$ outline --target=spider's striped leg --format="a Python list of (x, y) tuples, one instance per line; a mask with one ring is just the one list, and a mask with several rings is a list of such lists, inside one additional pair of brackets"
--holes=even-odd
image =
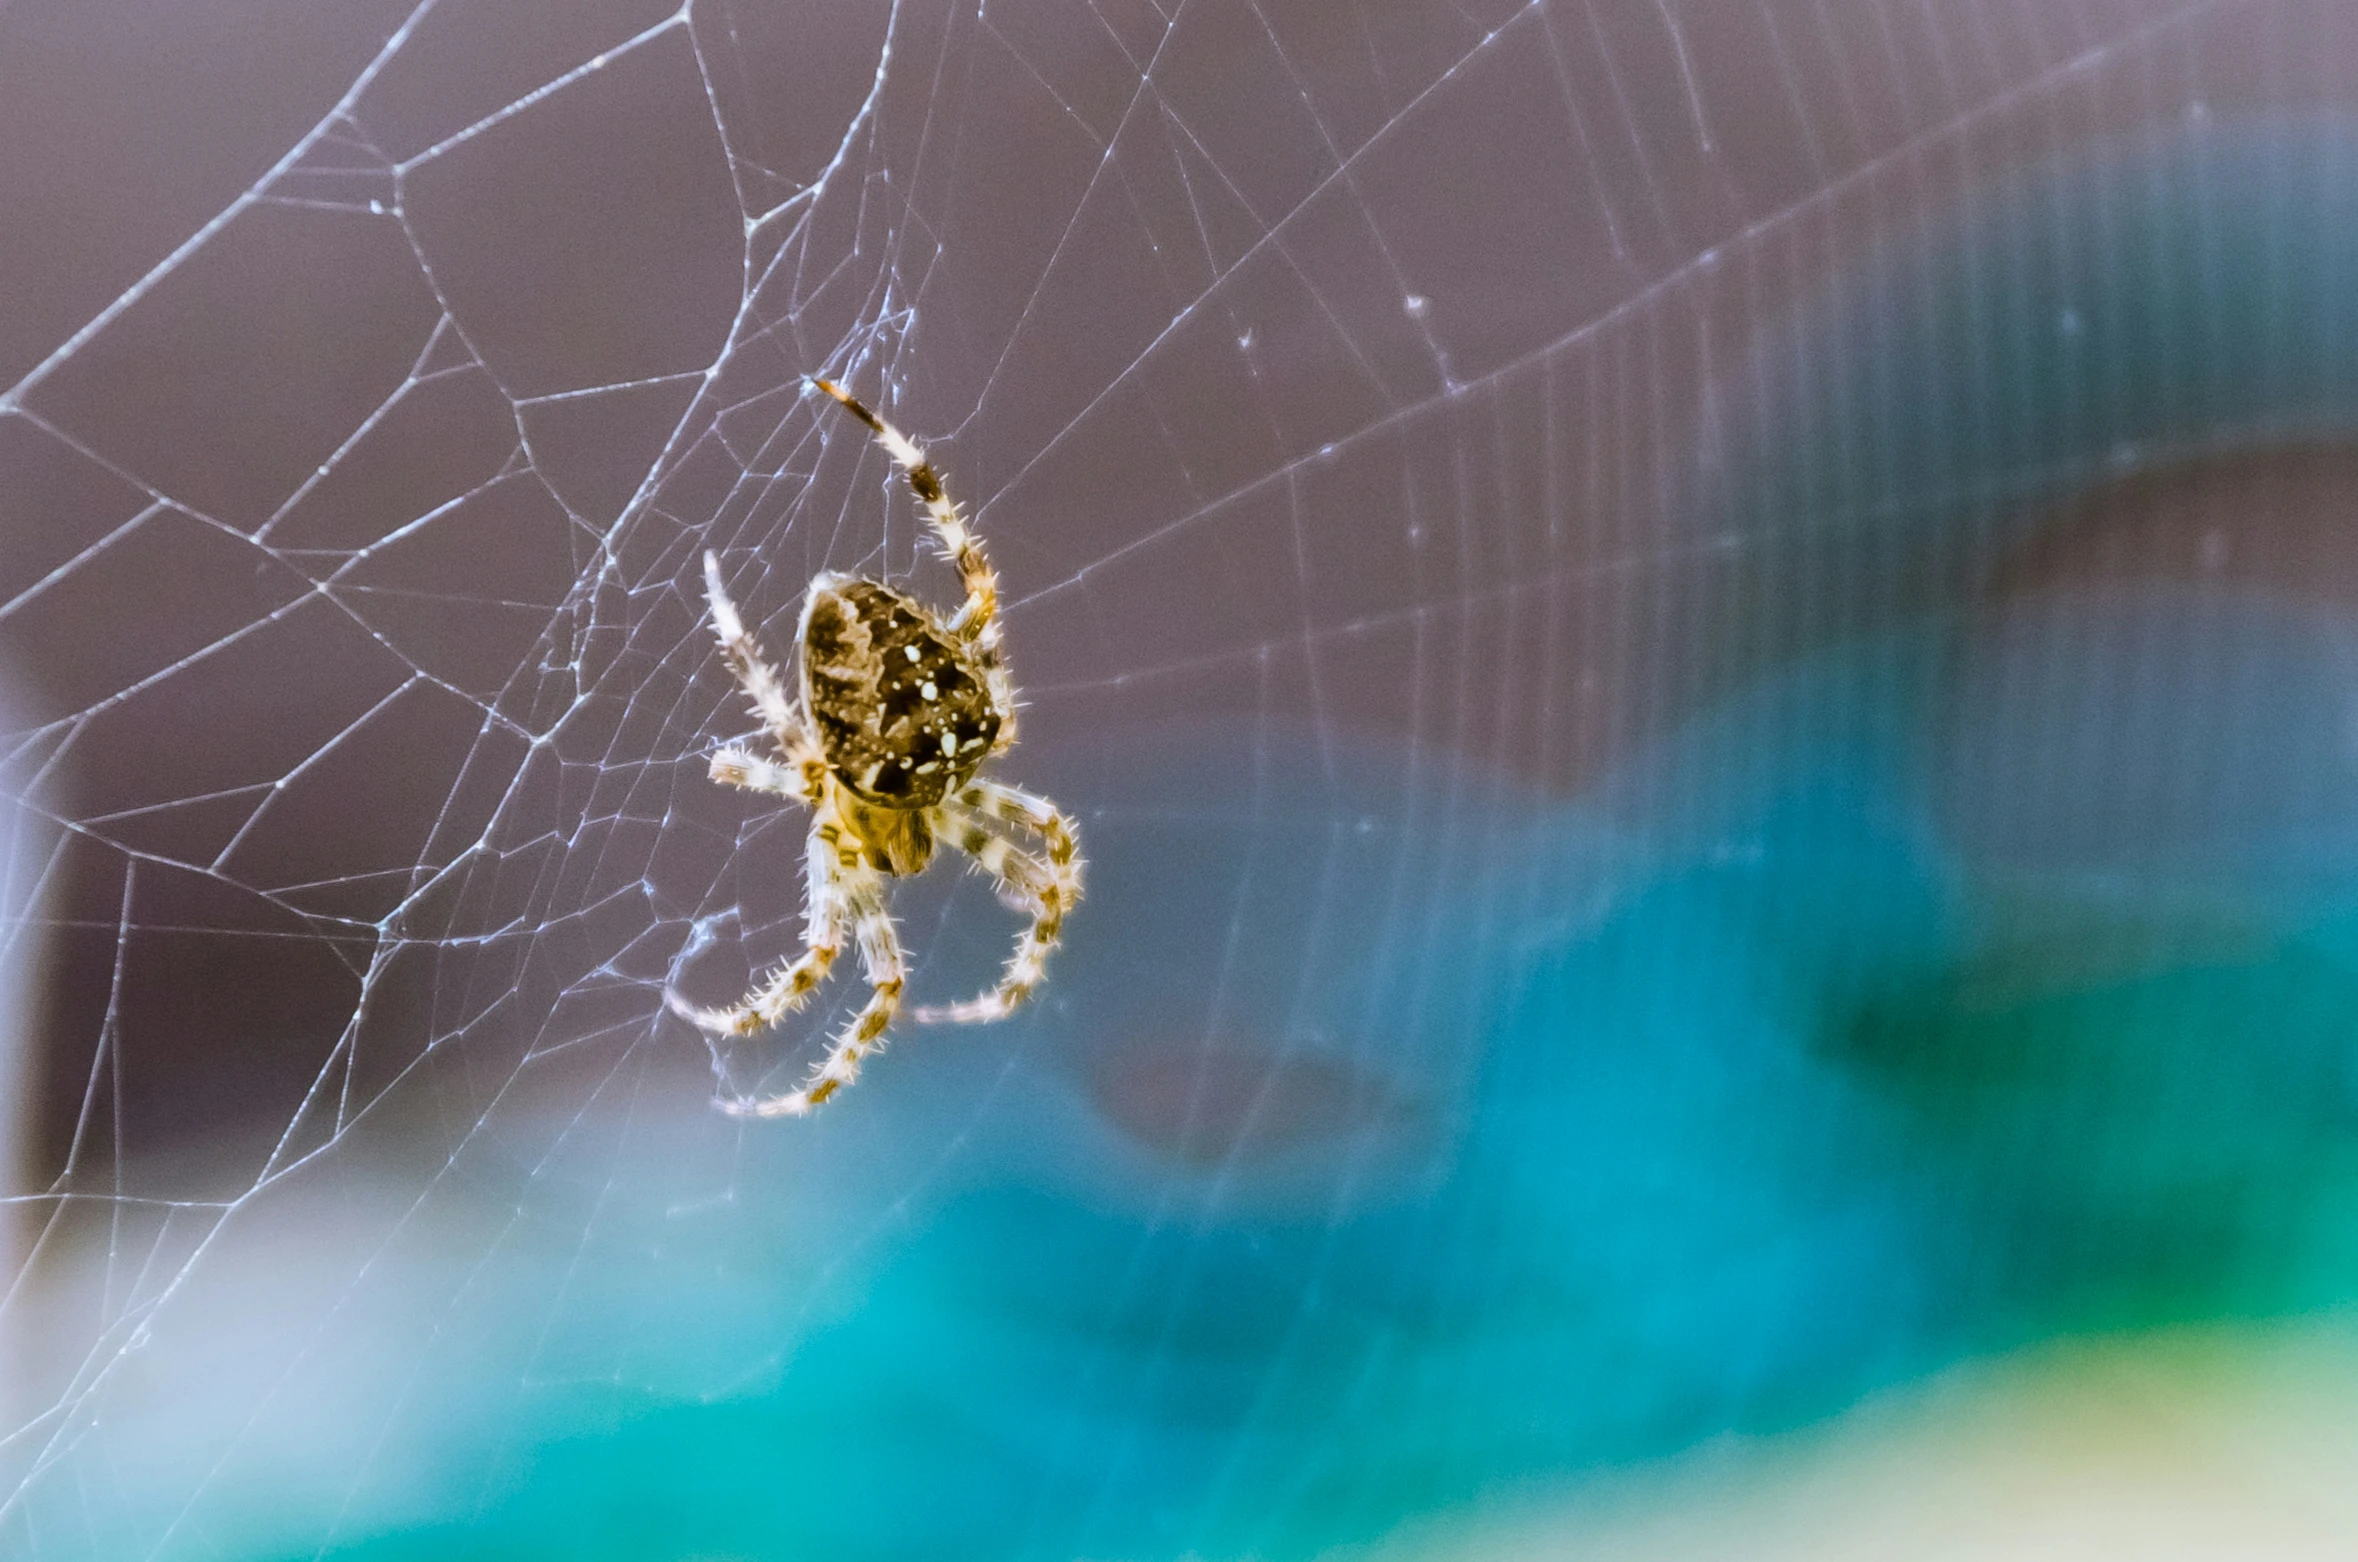
[(790, 767), (754, 753), (740, 745), (729, 745), (712, 753), (709, 772), (712, 781), (742, 789), (810, 801), (805, 772), (799, 767)]
[[(918, 445), (836, 384), (820, 378), (811, 381), (862, 421), (905, 473), (911, 488), (924, 508), (943, 552), (959, 572), (966, 600), (947, 626), (954, 635), (980, 649), (986, 667), (995, 666), (999, 640), (997, 579), (980, 544), (967, 527), (938, 474)], [(996, 703), (1011, 708), (1011, 700), (999, 699)], [(994, 696), (1006, 692), (994, 685)]]
[(987, 779), (972, 780), (956, 794), (955, 802), (987, 817), (1021, 826), (1046, 841), (1050, 863), (1070, 866), (1070, 898), (1076, 902), (1080, 897), (1078, 842), (1072, 823), (1049, 801), (1017, 788)]
[[(973, 998), (953, 1004), (920, 1007), (911, 1016), (920, 1023), (981, 1023), (1003, 1018), (1019, 1007), (1044, 980), (1046, 957), (1060, 942), (1063, 919), (1081, 897), (1081, 867), (1069, 826), (1050, 808), (1055, 825), (1050, 857), (1044, 860), (989, 830), (981, 813), (965, 801), (975, 789), (971, 788), (932, 810), (937, 836), (968, 854), (999, 887), (1004, 897), (1031, 915), (996, 986)], [(1060, 841), (1065, 855), (1053, 855)]]
[(847, 856), (856, 863), (857, 848), (848, 844), (835, 820), (823, 813), (814, 823), (807, 839), (805, 951), (755, 986), (734, 1006), (710, 1010), (691, 1005), (671, 991), (666, 994), (667, 1005), (677, 1014), (713, 1035), (749, 1036), (774, 1027), (799, 1007), (826, 977), (840, 952), (847, 908), (841, 887), (841, 864)]
[[(825, 767), (823, 753), (806, 717), (787, 695), (781, 675), (766, 661), (726, 591), (716, 553), (708, 550), (704, 557), (708, 604), (723, 656), (762, 721), (799, 778), (798, 786), (777, 785), (776, 766), (761, 761), (759, 766), (734, 765), (724, 774), (723, 760), (745, 755), (742, 749), (723, 750), (713, 758), (713, 778), (724, 783), (801, 797), (816, 805), (820, 798)], [(767, 778), (760, 781), (745, 779), (757, 773)]]
[(806, 1115), (856, 1079), (864, 1057), (879, 1046), (898, 1009), (906, 973), (897, 935), (886, 905), (883, 879), (852, 847), (838, 880), (844, 911), (851, 921), (871, 989), (869, 1000), (838, 1036), (827, 1058), (792, 1092), (746, 1101), (724, 1101), (723, 1108), (733, 1115), (766, 1117)]

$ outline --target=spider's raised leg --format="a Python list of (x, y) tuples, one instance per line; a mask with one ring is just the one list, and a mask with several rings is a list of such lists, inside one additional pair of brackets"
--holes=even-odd
[(861, 858), (855, 847), (839, 864), (836, 886), (860, 947), (864, 970), (871, 987), (870, 999), (839, 1034), (829, 1054), (796, 1091), (750, 1100), (725, 1100), (722, 1107), (732, 1115), (762, 1117), (806, 1115), (857, 1078), (862, 1060), (877, 1047), (897, 1011), (906, 974), (898, 937), (886, 906), (882, 877)]
[(671, 1010), (710, 1034), (743, 1037), (772, 1028), (801, 1005), (827, 975), (839, 953), (848, 911), (841, 886), (844, 859), (858, 862), (857, 848), (846, 845), (840, 826), (823, 814), (808, 833), (806, 852), (806, 916), (804, 953), (755, 985), (737, 1005), (711, 1010), (688, 1004), (675, 993), (665, 994)]
[[(966, 853), (993, 879), (1007, 899), (1031, 916), (996, 985), (977, 997), (953, 1004), (920, 1007), (911, 1016), (921, 1023), (983, 1023), (1006, 1017), (1027, 1000), (1044, 978), (1046, 958), (1060, 941), (1063, 919), (1082, 897), (1081, 866), (1069, 822), (1036, 798), (990, 783), (978, 783), (934, 809), (937, 835)], [(986, 816), (1032, 826), (1051, 843), (1046, 860), (1020, 848), (985, 826)], [(1007, 798), (993, 798), (987, 814), (976, 795), (986, 788)], [(1027, 814), (1004, 811), (1029, 804), (1045, 816), (1037, 823)]]
[(1010, 679), (1001, 663), (997, 580), (979, 541), (967, 527), (938, 474), (919, 446), (839, 386), (821, 378), (811, 381), (861, 420), (904, 472), (923, 508), (944, 552), (959, 573), (966, 600), (946, 626), (952, 634), (973, 647), (987, 677), (994, 706), (1004, 714), (999, 749), (1012, 742), (1014, 704)]
[(755, 759), (740, 748), (723, 749), (713, 757), (712, 778), (727, 784), (797, 796), (816, 806), (823, 794), (824, 755), (807, 719), (786, 693), (783, 679), (761, 654), (724, 587), (717, 554), (708, 550), (704, 557), (708, 604), (724, 658), (764, 725), (788, 761), (798, 785), (782, 785), (777, 765)]

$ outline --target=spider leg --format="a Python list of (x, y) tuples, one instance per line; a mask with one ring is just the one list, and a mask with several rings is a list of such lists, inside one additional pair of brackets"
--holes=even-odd
[(822, 812), (815, 821), (806, 842), (806, 890), (805, 951), (755, 985), (736, 1006), (709, 1010), (688, 1004), (675, 993), (666, 992), (666, 1001), (671, 1010), (709, 1034), (744, 1037), (772, 1028), (802, 1004), (827, 975), (840, 952), (847, 907), (841, 884), (841, 863), (848, 857), (857, 861), (857, 848), (849, 845), (832, 817)]
[(1070, 822), (1051, 802), (1018, 788), (987, 779), (972, 780), (954, 796), (958, 804), (993, 819), (1015, 824), (1041, 837), (1047, 844), (1050, 863), (1070, 866), (1072, 899), (1079, 900), (1079, 864), (1077, 835)]
[(758, 1117), (805, 1116), (856, 1079), (864, 1057), (878, 1047), (899, 1006), (906, 973), (897, 934), (886, 906), (883, 878), (861, 858), (856, 847), (849, 847), (839, 859), (838, 882), (844, 912), (849, 918), (860, 947), (864, 970), (871, 987), (870, 999), (838, 1035), (828, 1056), (795, 1091), (756, 1099), (723, 1101), (722, 1107), (732, 1115)]
[(1002, 712), (1005, 729), (1012, 729), (1014, 706), (1010, 679), (1001, 663), (997, 579), (979, 541), (967, 527), (938, 474), (919, 446), (835, 383), (815, 378), (812, 383), (835, 399), (870, 429), (877, 441), (902, 468), (935, 533), (939, 546), (959, 573), (966, 600), (946, 626), (951, 634), (974, 648), (977, 660), (985, 671), (994, 706)]
[(803, 771), (756, 754), (739, 745), (730, 745), (714, 752), (709, 766), (712, 781), (742, 789), (810, 801)]
[[(979, 809), (975, 794), (990, 783), (979, 783), (932, 810), (936, 836), (963, 851), (998, 884), (1004, 898), (1030, 913), (1031, 920), (1021, 934), (996, 986), (964, 1002), (920, 1007), (911, 1016), (920, 1023), (980, 1023), (1004, 1018), (1027, 1000), (1044, 978), (1046, 957), (1060, 943), (1063, 918), (1082, 898), (1081, 867), (1070, 825), (1050, 807), (1011, 788), (994, 788), (1038, 809), (1045, 821), (1033, 826), (1051, 845), (1045, 860), (991, 831), (983, 821), (990, 817), (1031, 825), (1030, 816)], [(994, 799), (994, 809), (1013, 809), (1017, 803)]]
[[(815, 806), (821, 796), (825, 766), (823, 753), (806, 717), (788, 696), (782, 678), (762, 655), (723, 585), (717, 554), (708, 550), (704, 557), (708, 604), (723, 656), (759, 716), (800, 779), (797, 785), (778, 785), (777, 765), (755, 760), (739, 748), (724, 749), (713, 757), (713, 778), (724, 783), (804, 798)], [(730, 773), (723, 774), (723, 761), (730, 763)]]

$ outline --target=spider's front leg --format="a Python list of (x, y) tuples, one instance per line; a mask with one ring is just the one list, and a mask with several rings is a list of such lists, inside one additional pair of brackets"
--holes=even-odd
[(783, 679), (762, 655), (723, 585), (717, 553), (707, 550), (704, 557), (708, 605), (725, 660), (788, 764), (784, 767), (733, 745), (715, 753), (711, 766), (712, 779), (723, 784), (801, 798), (816, 809), (823, 796), (826, 766), (823, 752), (806, 716), (785, 692)]
[(759, 755), (740, 745), (733, 744), (714, 751), (709, 766), (709, 775), (714, 782), (742, 789), (797, 799), (816, 805), (810, 776), (803, 765), (786, 765)]
[(959, 573), (966, 600), (946, 626), (952, 634), (973, 647), (991, 680), (994, 700), (1006, 719), (1013, 712), (1013, 702), (999, 658), (998, 581), (979, 540), (970, 532), (938, 473), (917, 444), (839, 386), (822, 378), (810, 382), (834, 398), (870, 429), (877, 441), (903, 470), (934, 531), (940, 547)]

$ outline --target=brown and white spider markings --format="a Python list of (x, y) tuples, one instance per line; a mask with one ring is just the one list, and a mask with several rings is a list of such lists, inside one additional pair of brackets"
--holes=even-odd
[[(878, 1047), (899, 1009), (906, 967), (886, 899), (886, 878), (921, 872), (939, 841), (956, 848), (996, 882), (1001, 900), (1030, 917), (996, 986), (967, 1001), (912, 1011), (919, 1023), (988, 1021), (1006, 1016), (1033, 993), (1083, 887), (1075, 828), (1051, 802), (976, 774), (1015, 741), (1016, 704), (1002, 652), (995, 573), (919, 446), (833, 382), (812, 381), (862, 421), (908, 477), (942, 551), (961, 576), (966, 599), (946, 622), (920, 601), (880, 581), (823, 572), (811, 582), (800, 619), (800, 699), (790, 698), (726, 594), (716, 554), (705, 553), (707, 600), (723, 654), (784, 762), (735, 743), (714, 753), (709, 774), (723, 784), (801, 800), (813, 813), (806, 851), (805, 947), (800, 956), (763, 978), (735, 1006), (705, 1010), (667, 994), (671, 1009), (715, 1036), (744, 1037), (770, 1029), (798, 1008), (825, 979), (848, 935), (856, 942), (871, 995), (799, 1088), (787, 1093), (722, 1102), (730, 1113), (763, 1117), (806, 1114), (855, 1080), (865, 1055)], [(1010, 839), (1010, 827), (1038, 840), (1039, 851)]]

